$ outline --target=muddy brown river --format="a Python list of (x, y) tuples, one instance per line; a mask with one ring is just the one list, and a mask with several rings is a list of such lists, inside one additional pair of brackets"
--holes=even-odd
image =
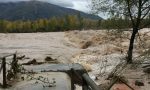
[(9, 33), (3, 34), (5, 33), (0, 33), (0, 56), (2, 56), (8, 54), (13, 53), (17, 51), (18, 54), (22, 55), (26, 55), (27, 57), (34, 58), (38, 60), (45, 60), (43, 59), (47, 56), (50, 56), (54, 58), (56, 58), (61, 62), (65, 63), (69, 63), (71, 61), (69, 61), (72, 56), (75, 52), (79, 51), (79, 49), (72, 46), (67, 41), (64, 36), (64, 32), (51, 32), (49, 33), (15, 33), (7, 34)]

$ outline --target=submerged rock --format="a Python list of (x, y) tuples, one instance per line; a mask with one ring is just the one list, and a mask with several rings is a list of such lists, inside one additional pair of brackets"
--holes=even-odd
[(144, 86), (144, 83), (142, 81), (138, 80), (136, 80), (135, 83), (135, 85), (140, 86)]
[(21, 65), (26, 65), (37, 64), (37, 60), (35, 59), (32, 60), (27, 62), (28, 63), (24, 63)]
[(57, 59), (53, 59), (52, 57), (47, 56), (45, 59), (46, 62), (51, 63), (59, 63)]
[(150, 67), (146, 67), (148, 68), (144, 68), (143, 72), (149, 74), (150, 74)]
[(37, 60), (35, 59), (32, 60), (27, 62), (28, 63), (24, 63), (21, 65), (37, 65), (44, 64), (44, 62), (37, 62)]
[(18, 56), (17, 59), (21, 60), (26, 57), (25, 56), (25, 55), (21, 56)]
[(85, 49), (89, 47), (92, 43), (91, 41), (84, 41), (80, 43), (80, 47), (81, 49)]

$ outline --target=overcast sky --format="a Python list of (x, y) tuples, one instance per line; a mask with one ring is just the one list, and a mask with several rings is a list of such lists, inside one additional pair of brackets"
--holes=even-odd
[[(90, 13), (90, 9), (89, 6), (90, 0), (37, 0), (40, 1), (44, 1), (57, 5), (64, 7), (75, 9), (81, 11), (88, 13)], [(32, 1), (30, 0), (0, 0), (0, 2), (10, 2), (23, 1)], [(101, 15), (100, 16), (104, 18), (106, 17), (102, 15)]]

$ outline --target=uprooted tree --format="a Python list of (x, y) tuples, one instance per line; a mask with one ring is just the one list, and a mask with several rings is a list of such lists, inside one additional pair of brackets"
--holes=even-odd
[(130, 42), (127, 54), (127, 61), (128, 63), (132, 63), (133, 50), (134, 44), (134, 40), (139, 30), (147, 26), (148, 25), (150, 25), (150, 22), (147, 22), (144, 26), (142, 22), (146, 19), (150, 17), (150, 0), (92, 0), (92, 11), (97, 12), (95, 13), (103, 12), (109, 14), (111, 16), (118, 17), (122, 17), (129, 18), (132, 24), (132, 34), (130, 40)]

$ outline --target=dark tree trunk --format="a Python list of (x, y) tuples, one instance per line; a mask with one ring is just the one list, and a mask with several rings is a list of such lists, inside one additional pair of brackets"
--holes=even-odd
[(127, 62), (128, 63), (132, 63), (133, 50), (135, 37), (138, 31), (138, 28), (133, 28), (133, 30), (130, 41), (128, 52), (127, 55), (128, 53)]

